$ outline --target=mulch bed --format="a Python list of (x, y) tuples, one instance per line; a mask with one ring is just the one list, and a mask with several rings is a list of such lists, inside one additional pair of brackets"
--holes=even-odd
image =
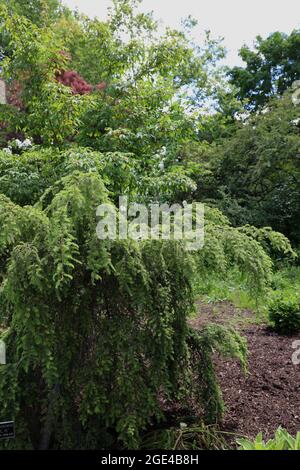
[(251, 311), (237, 309), (228, 302), (222, 302), (211, 304), (205, 304), (199, 301), (199, 315), (190, 322), (194, 328), (201, 328), (208, 323), (233, 324), (243, 336), (247, 338), (249, 354), (249, 374), (245, 377), (238, 364), (234, 361), (228, 361), (216, 356), (215, 363), (226, 406), (226, 412), (222, 428), (227, 431), (252, 438), (262, 431), (265, 439), (272, 437), (279, 426), (285, 427), (292, 435), (300, 430), (300, 365), (296, 366), (292, 364), (292, 355), (295, 351), (292, 347), (293, 341), (300, 340), (300, 335), (291, 337), (281, 336), (273, 332), (266, 326), (255, 322), (255, 315)]

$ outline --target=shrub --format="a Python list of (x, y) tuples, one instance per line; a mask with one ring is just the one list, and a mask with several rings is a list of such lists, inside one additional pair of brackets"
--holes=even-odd
[(72, 89), (72, 93), (75, 94), (79, 94), (81, 95), (90, 93), (93, 89), (92, 85), (88, 84), (76, 71), (61, 71), (56, 74), (56, 78), (58, 82), (66, 86), (68, 86)]
[[(193, 305), (188, 262), (184, 250), (176, 243), (116, 241), (99, 241), (96, 235), (96, 207), (107, 200), (107, 192), (99, 176), (93, 173), (72, 175), (61, 180), (61, 190), (49, 196), (46, 209), (16, 206), (4, 196), (0, 196), (0, 256), (5, 282), (0, 293), (1, 323), (7, 328), (6, 337), (8, 365), (0, 369), (1, 418), (14, 417), (22, 426), (22, 435), (17, 431), (16, 445), (20, 446), (26, 436), (34, 448), (47, 448), (52, 445), (62, 448), (98, 448), (104, 445), (103, 433), (110, 427), (126, 446), (133, 448), (138, 445), (139, 432), (154, 418), (161, 418), (157, 391), (162, 390), (168, 395), (175, 396), (187, 361), (186, 337), (187, 333), (186, 318)], [(32, 412), (28, 420), (27, 412), (29, 408)], [(36, 408), (36, 404), (43, 404), (42, 408)], [(33, 429), (39, 429), (38, 436)]]
[(213, 351), (236, 358), (245, 366), (246, 347), (244, 341), (233, 331), (217, 325), (209, 326), (199, 333), (188, 328), (187, 318), (193, 306), (192, 277), (195, 266), (203, 276), (237, 267), (247, 274), (249, 286), (262, 290), (270, 279), (272, 263), (259, 241), (231, 226), (219, 211), (207, 210), (206, 243), (201, 253), (187, 253), (180, 242), (162, 241), (99, 240), (96, 236), (96, 208), (102, 203), (109, 203), (121, 191), (134, 196), (135, 177), (130, 158), (123, 154), (102, 154), (95, 152), (55, 152), (39, 149), (23, 153), (21, 157), (0, 155), (0, 175), (3, 191), (0, 197), (0, 323), (5, 331), (8, 364), (0, 370), (0, 419), (14, 418), (18, 422), (17, 439), (0, 446), (47, 448), (103, 448), (112, 446), (109, 442), (131, 448), (139, 447), (141, 433), (164, 415), (159, 405), (159, 395), (176, 400), (199, 400), (202, 405), (206, 422), (215, 423), (222, 417), (223, 407), (221, 391), (214, 376)]
[(238, 450), (272, 450), (270, 451), (279, 450), (300, 450), (300, 432), (298, 432), (295, 438), (291, 436), (288, 432), (280, 427), (276, 432), (274, 438), (266, 442), (263, 439), (262, 433), (259, 433), (257, 437), (253, 440), (243, 439), (238, 439), (237, 443), (239, 447)]
[(61, 151), (54, 147), (36, 147), (24, 153), (19, 157), (12, 155), (0, 150), (0, 184), (1, 192), (7, 196), (14, 202), (21, 205), (35, 204), (45, 191), (62, 177), (79, 171), (84, 172), (97, 172), (101, 177), (115, 202), (118, 202), (119, 195), (135, 195), (135, 199), (139, 202), (156, 201), (162, 202), (178, 200), (179, 195), (189, 193), (193, 188), (193, 181), (182, 172), (172, 172), (166, 173), (162, 176), (158, 176), (150, 171), (146, 177), (140, 161), (131, 154), (120, 152), (108, 152), (104, 153), (93, 151), (82, 147), (72, 146), (69, 150)]
[[(192, 273), (190, 256), (177, 241), (146, 241), (142, 242), (99, 240), (96, 235), (96, 207), (102, 202), (108, 202), (108, 193), (98, 173), (73, 173), (56, 184), (39, 205), (19, 207), (5, 196), (0, 194), (0, 275), (3, 280), (0, 291), (0, 321), (4, 328), (8, 363), (0, 371), (1, 419), (14, 418), (18, 423), (16, 441), (5, 444), (19, 448), (26, 446), (42, 449), (52, 447), (66, 449), (104, 448), (112, 438), (128, 448), (138, 448), (142, 430), (163, 417), (159, 404), (159, 393), (170, 399), (187, 400), (192, 394), (201, 398), (207, 416), (214, 421), (219, 418), (223, 409), (220, 391), (216, 383), (211, 357), (214, 349), (245, 361), (244, 343), (235, 333), (217, 325), (206, 329), (202, 334), (191, 331), (187, 324), (187, 318), (193, 307), (191, 280)], [(198, 383), (192, 383), (196, 374)]]
[(300, 304), (299, 299), (291, 297), (287, 298), (283, 296), (280, 296), (272, 300), (268, 308), (269, 318), (273, 324), (276, 331), (283, 334), (291, 334), (295, 333), (300, 330)]

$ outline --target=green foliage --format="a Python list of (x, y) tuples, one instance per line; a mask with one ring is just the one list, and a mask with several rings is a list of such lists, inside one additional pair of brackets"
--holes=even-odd
[[(4, 7), (4, 8), (8, 13), (10, 17), (17, 15), (21, 18), (28, 20), (35, 26), (42, 27), (53, 25), (57, 20), (63, 16), (69, 16), (70, 14), (66, 6), (62, 5), (59, 0), (0, 0), (0, 8)], [(14, 47), (11, 41), (11, 33), (2, 29), (0, 32), (0, 60), (4, 57), (12, 57)], [(3, 21), (3, 15), (0, 20)]]
[(247, 67), (234, 67), (230, 72), (231, 82), (239, 88), (239, 98), (248, 100), (250, 109), (257, 108), (266, 104), (271, 97), (278, 94), (282, 95), (284, 91), (292, 85), (294, 81), (300, 79), (299, 55), (300, 37), (300, 30), (295, 30), (289, 35), (278, 32), (272, 33), (268, 38), (264, 39), (258, 35), (254, 51), (245, 45), (240, 51), (240, 55)]
[(233, 329), (215, 324), (210, 324), (200, 332), (191, 329), (189, 332), (189, 346), (191, 353), (191, 361), (195, 366), (194, 392), (196, 396), (204, 406), (205, 422), (211, 424), (215, 424), (221, 420), (224, 412), (224, 404), (222, 400), (222, 393), (215, 376), (213, 362), (213, 354), (216, 352), (227, 358), (234, 358), (238, 360), (246, 373), (247, 359), (247, 350), (246, 341)]
[(299, 266), (295, 266), (280, 264), (277, 269), (274, 273), (272, 277), (271, 287), (275, 292), (283, 292), (287, 295), (295, 295), (300, 297), (300, 271)]
[(28, 112), (20, 119), (19, 125), (23, 132), (32, 137), (43, 142), (44, 145), (50, 145), (63, 146), (75, 136), (85, 110), (89, 103), (89, 97), (83, 96), (73, 95), (71, 89), (62, 85), (53, 82), (43, 84), (40, 89), (38, 97), (33, 97), (28, 104), (29, 108)]
[(287, 297), (281, 294), (273, 299), (268, 307), (269, 318), (273, 325), (276, 331), (283, 334), (292, 334), (300, 331), (300, 303), (299, 298)]
[[(242, 105), (229, 85), (223, 91), (224, 73), (216, 69), (216, 62), (223, 57), (223, 48), (208, 35), (202, 48), (189, 41), (193, 20), (189, 19), (181, 31), (167, 29), (160, 38), (152, 15), (138, 13), (139, 0), (115, 1), (107, 21), (102, 22), (71, 13), (55, 1), (8, 2), (4, 0), (0, 2), (1, 72), (8, 84), (17, 88), (17, 103), (0, 106), (1, 137), (0, 177), (0, 327), (7, 346), (8, 364), (0, 369), (0, 419), (14, 418), (18, 424), (16, 442), (1, 443), (2, 447), (28, 448), (95, 449), (118, 446), (137, 449), (145, 429), (164, 418), (158, 397), (186, 402), (191, 397), (201, 403), (207, 423), (221, 421), (224, 405), (213, 367), (213, 352), (237, 359), (246, 370), (246, 343), (233, 329), (212, 325), (199, 332), (189, 329), (187, 319), (193, 309), (193, 283), (196, 272), (203, 282), (236, 273), (255, 299), (264, 294), (272, 279), (273, 259), (296, 257), (289, 242), (282, 234), (262, 226), (269, 225), (297, 237), (299, 208), (298, 127), (290, 121), (299, 116), (288, 96), (273, 102), (264, 114), (254, 116), (243, 125), (235, 119)], [(130, 200), (143, 203), (206, 200), (205, 247), (192, 254), (185, 251), (183, 243), (170, 241), (99, 240), (96, 235), (96, 209), (101, 203), (116, 204), (120, 195), (127, 195)], [(209, 429), (200, 426), (185, 430), (166, 432), (163, 439), (177, 439), (173, 447), (181, 449), (223, 445)], [(56, 80), (60, 73), (75, 69), (91, 84), (85, 95)], [(10, 152), (7, 143), (16, 138), (30, 137), (34, 148)], [(212, 101), (217, 103), (215, 115), (202, 112)], [(218, 208), (228, 201), (231, 207), (223, 214)]]
[[(155, 419), (162, 418), (157, 393), (160, 389), (169, 397), (187, 398), (191, 393), (202, 402), (208, 422), (221, 419), (223, 406), (220, 391), (215, 379), (212, 361), (213, 350), (236, 357), (245, 365), (245, 344), (234, 331), (215, 326), (198, 333), (188, 330), (187, 318), (193, 307), (192, 277), (194, 268), (205, 262), (205, 254), (189, 255), (178, 242), (147, 241), (143, 242), (98, 240), (96, 236), (96, 206), (109, 200), (100, 172), (108, 184), (122, 190), (127, 187), (126, 165), (122, 167), (123, 179), (116, 178), (116, 162), (126, 161), (125, 155), (103, 155), (78, 149), (66, 153), (35, 150), (26, 152), (20, 156), (6, 156), (3, 174), (14, 180), (11, 161), (14, 157), (25, 171), (24, 188), (5, 183), (12, 198), (27, 204), (26, 198), (37, 201), (34, 207), (16, 205), (2, 194), (0, 218), (1, 234), (0, 245), (1, 267), (1, 322), (6, 331), (8, 366), (1, 369), (0, 380), (2, 387), (3, 414), (15, 417), (27, 429), (26, 438), (35, 449), (53, 445), (62, 448), (96, 448), (109, 441), (109, 428), (116, 430), (119, 439), (130, 449), (139, 446), (139, 433)], [(214, 208), (207, 212), (209, 226), (207, 256), (216, 239), (223, 250), (224, 267), (238, 264), (261, 289), (268, 280), (271, 261), (259, 243), (248, 235), (230, 226), (227, 219)], [(208, 259), (207, 270), (217, 272), (221, 266), (218, 254)], [(25, 410), (44, 402), (43, 410), (36, 409), (29, 422)], [(44, 423), (38, 435), (34, 432), (38, 422)], [(18, 435), (17, 444), (24, 445), (23, 435)], [(251, 260), (254, 252), (258, 255), (255, 264)], [(30, 175), (35, 175), (35, 184), (31, 184)], [(234, 233), (239, 241), (234, 244)]]
[[(103, 152), (119, 151), (134, 153), (141, 157), (150, 159), (160, 151), (162, 147), (166, 147), (166, 160), (172, 162), (176, 159), (180, 145), (189, 138), (197, 136), (191, 106), (195, 106), (195, 99), (189, 99), (196, 88), (201, 89), (201, 101), (211, 95), (216, 59), (222, 56), (222, 48), (207, 36), (204, 47), (197, 47), (191, 43), (185, 31), (167, 30), (161, 39), (156, 33), (156, 22), (148, 15), (139, 13), (137, 7), (139, 2), (131, 1), (116, 2), (106, 23), (65, 12), (50, 24), (36, 25), (14, 8), (12, 12), (3, 4), (0, 30), (8, 39), (11, 52), (2, 63), (6, 79), (10, 82), (21, 84), (23, 109), (13, 117), (7, 111), (2, 115), (11, 131), (22, 132), (47, 145), (53, 143), (60, 146), (75, 139), (82, 146), (87, 146)], [(94, 85), (100, 85), (100, 89), (94, 88), (89, 96), (73, 96), (70, 88), (57, 83), (54, 76), (58, 71), (75, 69)]]
[(0, 152), (0, 177), (1, 193), (4, 194), (14, 202), (20, 205), (32, 205), (37, 202), (47, 188), (53, 184), (58, 179), (62, 176), (58, 169), (61, 162), (59, 152), (54, 149), (40, 149), (36, 151), (25, 152), (21, 157), (3, 152)]
[(198, 272), (201, 273), (201, 282), (211, 279), (223, 279), (235, 270), (239, 272), (242, 277), (242, 281), (250, 293), (255, 298), (259, 298), (260, 295), (265, 292), (271, 280), (273, 263), (270, 254), (274, 252), (289, 257), (295, 255), (288, 240), (280, 234), (266, 229), (258, 229), (248, 226), (237, 228), (231, 226), (228, 220), (221, 212), (216, 209), (206, 206), (205, 219), (205, 246), (195, 256), (195, 260)]
[(264, 248), (271, 256), (275, 257), (281, 254), (284, 258), (288, 258), (292, 261), (297, 258), (297, 253), (293, 250), (289, 241), (282, 233), (276, 232), (269, 227), (257, 228), (253, 226), (245, 225), (239, 229), (241, 232), (245, 233), (250, 237), (259, 242)]
[(274, 438), (267, 441), (263, 441), (263, 435), (261, 432), (253, 441), (248, 439), (238, 439), (237, 443), (239, 447), (239, 450), (269, 450), (273, 451), (284, 450), (300, 450), (300, 433), (297, 433), (295, 438), (291, 436), (288, 432), (280, 427), (276, 432)]
[[(95, 174), (77, 173), (61, 180), (61, 189), (54, 192), (44, 210), (16, 206), (2, 195), (1, 214), (1, 261), (3, 281), (1, 292), (1, 322), (7, 327), (6, 340), (9, 364), (0, 370), (2, 418), (8, 414), (26, 425), (32, 444), (35, 448), (42, 447), (46, 435), (50, 433), (52, 443), (63, 448), (77, 448), (102, 445), (97, 434), (101, 429), (115, 428), (120, 439), (130, 448), (137, 447), (139, 432), (154, 418), (162, 416), (158, 406), (157, 390), (162, 389), (169, 395), (175, 395), (186, 358), (186, 317), (192, 307), (188, 260), (183, 250), (175, 243), (147, 242), (143, 243), (98, 241), (95, 230), (96, 224), (95, 214), (97, 205), (107, 200), (107, 194), (100, 177)], [(36, 410), (28, 422), (25, 411), (39, 403), (46, 403), (41, 411)], [(44, 423), (38, 441), (33, 431), (40, 421)], [(87, 430), (95, 434), (87, 445), (84, 439)], [(24, 438), (18, 435), (19, 443)]]
[(202, 423), (199, 425), (195, 424), (189, 425), (183, 422), (177, 427), (159, 430), (148, 433), (143, 437), (141, 448), (147, 450), (175, 450), (179, 451), (190, 450), (228, 450), (228, 445), (226, 441), (226, 433), (224, 433), (214, 426), (209, 426)]
[(141, 202), (175, 202), (191, 195), (196, 186), (193, 181), (182, 168), (178, 170), (172, 169), (164, 171), (158, 168), (158, 163), (154, 159), (154, 165), (146, 170), (142, 162), (133, 155), (122, 152), (112, 152), (102, 153), (79, 147), (72, 147), (67, 150), (61, 151), (57, 148), (53, 147), (48, 148), (35, 146), (32, 150), (24, 152), (21, 157), (0, 151), (0, 173), (1, 191), (19, 205), (35, 204), (46, 190), (62, 177), (79, 171), (86, 172), (94, 172), (99, 174), (105, 183), (116, 203), (120, 195), (126, 195)]
[(299, 238), (299, 220), (300, 215), (299, 206), (299, 160), (297, 156), (299, 152), (300, 140), (299, 128), (296, 123), (299, 116), (299, 105), (294, 105), (288, 91), (281, 99), (275, 99), (270, 102), (264, 112), (251, 116), (232, 138), (225, 140), (215, 149), (214, 166), (215, 179), (213, 183), (217, 189), (214, 194), (214, 198), (220, 201), (217, 206), (229, 216), (235, 225), (241, 225), (247, 223), (260, 227), (269, 226), (291, 238), (296, 242)]
[(62, 13), (67, 11), (66, 7), (63, 7), (59, 0), (29, 0), (31, 1), (23, 0), (1, 0), (1, 4), (5, 5), (8, 8), (11, 15), (17, 14), (26, 18), (36, 25), (41, 26), (54, 22)]
[(0, 5), (1, 13), (0, 32), (8, 37), (11, 54), (5, 57), (2, 63), (2, 72), (8, 84), (19, 84), (20, 90), (19, 99), (21, 103), (17, 112), (13, 113), (6, 107), (1, 109), (1, 120), (5, 122), (10, 132), (21, 132), (47, 145), (53, 144), (62, 145), (67, 139), (72, 139), (80, 123), (80, 116), (84, 112), (87, 99), (83, 97), (73, 96), (70, 89), (57, 83), (55, 79), (55, 74), (67, 65), (67, 56), (62, 54), (63, 43), (55, 34), (51, 27), (40, 28), (32, 23), (26, 18), (15, 13), (10, 15), (8, 9)]

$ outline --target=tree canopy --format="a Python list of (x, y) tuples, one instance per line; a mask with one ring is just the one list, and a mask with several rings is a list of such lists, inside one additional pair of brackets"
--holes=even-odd
[(240, 99), (247, 100), (247, 107), (256, 109), (266, 104), (270, 98), (284, 93), (295, 81), (300, 79), (300, 30), (295, 30), (289, 35), (278, 32), (272, 33), (268, 38), (264, 39), (260, 36), (257, 37), (254, 50), (247, 46), (243, 46), (240, 51), (240, 55), (245, 63), (246, 67), (234, 67), (229, 73), (232, 83), (238, 87), (238, 92)]

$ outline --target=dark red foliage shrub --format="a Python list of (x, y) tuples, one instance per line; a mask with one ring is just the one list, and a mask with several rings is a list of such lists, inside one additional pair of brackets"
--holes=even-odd
[(57, 73), (56, 74), (56, 80), (62, 84), (66, 86), (69, 86), (72, 90), (73, 94), (78, 94), (82, 95), (90, 93), (93, 89), (93, 86), (89, 84), (75, 71), (62, 71)]

